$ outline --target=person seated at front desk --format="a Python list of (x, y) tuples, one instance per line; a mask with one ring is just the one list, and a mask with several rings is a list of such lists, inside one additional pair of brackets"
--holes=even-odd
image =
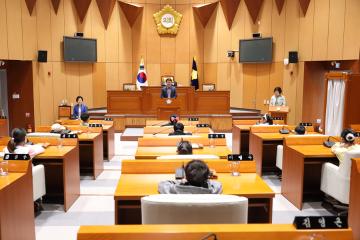
[(341, 134), (341, 136), (342, 142), (337, 143), (334, 145), (333, 145), (331, 149), (332, 151), (337, 157), (340, 163), (344, 160), (345, 156), (345, 153), (352, 150), (360, 150), (360, 145), (355, 143), (356, 137), (356, 132), (351, 129), (344, 129)]
[(282, 94), (282, 89), (280, 87), (276, 87), (274, 90), (274, 94), (271, 98), (270, 102), (270, 106), (286, 106), (286, 100), (284, 96)]
[(177, 154), (180, 155), (192, 155), (193, 153), (192, 145), (189, 141), (185, 141), (181, 140), (182, 141), (178, 144), (177, 149)]
[(261, 119), (259, 123), (256, 125), (273, 125), (273, 118), (268, 114), (264, 114)]
[(192, 135), (192, 133), (185, 133), (184, 130), (184, 125), (182, 123), (178, 122), (174, 125), (174, 131), (173, 133), (169, 133), (169, 136), (184, 135)]
[(81, 123), (82, 126), (89, 126), (89, 122), (90, 116), (87, 112), (83, 113), (82, 112), (80, 119), (81, 117), (82, 122)]
[(177, 115), (173, 114), (174, 115), (171, 115), (168, 123), (161, 125), (163, 127), (168, 126), (172, 126), (177, 125), (175, 124), (179, 121), (179, 117)]
[(303, 126), (302, 125), (298, 125), (295, 129), (294, 131), (296, 135), (305, 135), (306, 131), (306, 128)]
[(24, 129), (15, 128), (12, 132), (11, 137), (12, 135), (12, 139), (8, 142), (7, 146), (4, 150), (5, 153), (24, 154), (29, 154), (31, 158), (35, 157), (37, 155), (44, 152), (45, 151), (44, 147), (46, 147), (46, 144), (35, 144), (33, 145), (27, 141), (26, 132)]
[(210, 180), (210, 171), (206, 163), (200, 160), (192, 160), (186, 165), (184, 169), (185, 173), (185, 179), (181, 180), (174, 181), (170, 180), (160, 182), (158, 186), (158, 190), (160, 194), (222, 194), (222, 184), (219, 182)]
[(80, 119), (82, 113), (86, 113), (88, 112), (88, 108), (87, 107), (84, 103), (83, 101), (83, 97), (81, 96), (77, 96), (76, 100), (77, 104), (74, 106), (73, 111), (73, 115), (72, 117), (76, 119)]
[(172, 85), (172, 81), (169, 77), (166, 81), (166, 86), (162, 88), (161, 94), (161, 98), (176, 98), (177, 96), (176, 88)]

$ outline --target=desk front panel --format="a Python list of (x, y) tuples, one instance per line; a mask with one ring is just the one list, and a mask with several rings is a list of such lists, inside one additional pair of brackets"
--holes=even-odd
[[(107, 108), (108, 114), (145, 114), (156, 115), (160, 104), (161, 87), (146, 87), (141, 91), (107, 91)], [(178, 98), (176, 100), (177, 107), (179, 108), (180, 114), (229, 114), (230, 108), (230, 91), (221, 91), (207, 92), (197, 91), (196, 93), (192, 87), (177, 87)]]
[[(155, 159), (160, 156), (173, 155), (177, 155), (177, 147), (138, 147), (135, 155), (135, 159)], [(205, 147), (202, 149), (193, 149), (193, 154), (208, 155), (214, 155), (218, 156), (222, 159), (226, 159), (229, 154), (231, 154), (231, 150), (226, 146), (218, 146), (214, 147)]]
[[(174, 180), (174, 174), (123, 174), (120, 178), (115, 194), (115, 220), (116, 224), (141, 224), (141, 208), (140, 199), (145, 196), (149, 195), (158, 194), (158, 183), (161, 181), (170, 180)], [(234, 177), (227, 173), (218, 174), (218, 180), (223, 184), (223, 194), (228, 194), (242, 196), (249, 198), (249, 222), (253, 223), (257, 222), (268, 223), (272, 221), (272, 200), (275, 194), (265, 182), (255, 173), (244, 173), (238, 177)]]

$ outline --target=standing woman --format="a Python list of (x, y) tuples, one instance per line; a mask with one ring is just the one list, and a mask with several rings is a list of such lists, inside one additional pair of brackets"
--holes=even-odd
[(281, 87), (276, 87), (274, 90), (274, 95), (271, 97), (270, 106), (286, 106), (286, 100), (284, 96), (282, 95), (282, 91)]
[(73, 117), (77, 119), (80, 119), (82, 113), (86, 113), (88, 112), (88, 108), (87, 107), (84, 103), (83, 101), (83, 97), (81, 96), (77, 96), (76, 100), (77, 104), (74, 106), (73, 111)]

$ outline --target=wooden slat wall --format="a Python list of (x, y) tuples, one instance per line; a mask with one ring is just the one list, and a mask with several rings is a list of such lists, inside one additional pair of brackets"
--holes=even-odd
[[(216, 0), (128, 0), (144, 6), (143, 11), (131, 29), (118, 3), (115, 6), (106, 31), (95, 1), (92, 2), (82, 24), (78, 18), (72, 0), (61, 0), (58, 13), (54, 12), (50, 0), (38, 0), (31, 17), (29, 14), (24, 0), (0, 0), (0, 59), (33, 60), (35, 116), (36, 124), (48, 124), (57, 118), (57, 106), (61, 100), (67, 98), (69, 102), (74, 102), (77, 95), (83, 95), (89, 107), (100, 107), (106, 105), (106, 90), (121, 90), (123, 83), (135, 82), (140, 56), (144, 57), (150, 85), (159, 85), (161, 75), (173, 74), (181, 85), (189, 85), (192, 60), (193, 55), (197, 58), (200, 83), (216, 83), (218, 90), (231, 90), (231, 106), (251, 108), (256, 107), (264, 111), (269, 107), (263, 101), (269, 99), (275, 86), (282, 86), (292, 110), (288, 122), (292, 124), (301, 120), (303, 94), (302, 89), (304, 66), (303, 61), (326, 60), (359, 59), (360, 33), (357, 28), (360, 24), (360, 0), (312, 0), (305, 17), (300, 8), (297, 0), (286, 0), (281, 15), (277, 11), (275, 0), (265, 0), (259, 14), (258, 20), (254, 25), (249, 14), (244, 1), (240, 2), (231, 30), (229, 30), (220, 4), (211, 17), (207, 25), (204, 29), (192, 9), (193, 4), (214, 2)], [(238, 49), (239, 39), (250, 38), (253, 32), (260, 32), (265, 36), (274, 36), (274, 64), (243, 65), (238, 63), (238, 54), (233, 60), (226, 57), (226, 50)], [(77, 64), (63, 63), (61, 42), (64, 35), (72, 35), (78, 31), (83, 31), (87, 37), (97, 38), (98, 56), (98, 64)], [(171, 38), (161, 37), (157, 34), (153, 20), (153, 13), (161, 9), (166, 4), (170, 4), (183, 15), (182, 25), (177, 36)], [(293, 69), (283, 66), (282, 62), (291, 50), (299, 50), (300, 63)], [(37, 50), (48, 50), (48, 63), (36, 63)]]

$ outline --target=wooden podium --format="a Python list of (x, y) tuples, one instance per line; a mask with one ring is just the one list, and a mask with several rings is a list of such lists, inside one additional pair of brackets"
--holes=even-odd
[(283, 118), (285, 124), (287, 124), (287, 116), (289, 112), (289, 107), (287, 106), (269, 106), (269, 111), (270, 115), (274, 118)]
[(179, 115), (180, 110), (180, 106), (178, 100), (176, 99), (171, 99), (165, 98), (167, 99), (162, 98), (164, 99), (159, 99), (157, 106), (158, 106), (157, 113), (157, 118), (160, 120), (168, 120), (170, 115), (174, 114)]
[(61, 119), (70, 119), (71, 117), (71, 106), (63, 105), (65, 106), (58, 106), (58, 118)]

